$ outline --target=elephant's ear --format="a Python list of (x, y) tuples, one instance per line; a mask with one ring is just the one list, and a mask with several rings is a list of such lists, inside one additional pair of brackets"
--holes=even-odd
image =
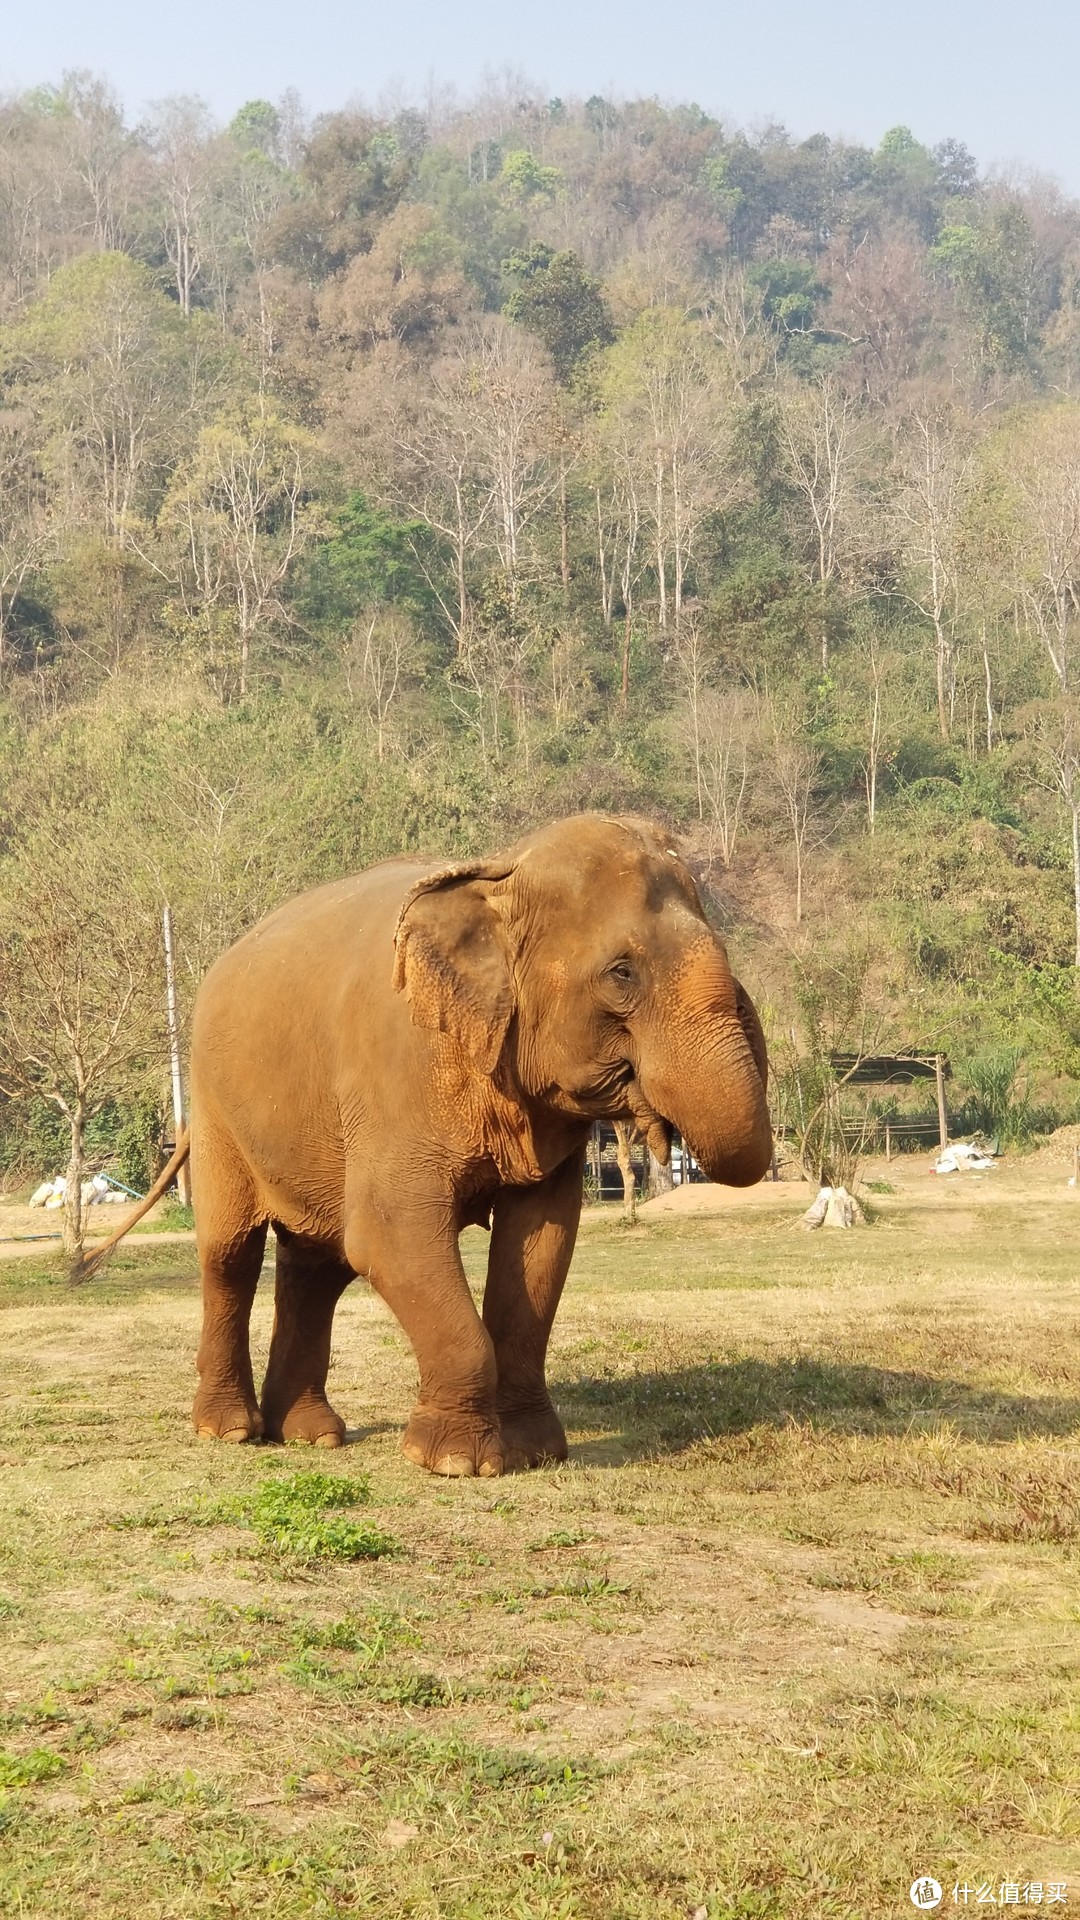
[(496, 1067), (515, 1003), (508, 938), (491, 898), (494, 884), (508, 877), (513, 866), (493, 863), (474, 863), (448, 867), (419, 881), (407, 895), (396, 925), (394, 987), (406, 994), (414, 1023), (457, 1039), (480, 1070), (490, 1074)]
[(741, 983), (735, 980), (737, 1012), (760, 1077), (763, 1089), (767, 1092), (768, 1078), (768, 1058), (764, 1031), (754, 1003)]

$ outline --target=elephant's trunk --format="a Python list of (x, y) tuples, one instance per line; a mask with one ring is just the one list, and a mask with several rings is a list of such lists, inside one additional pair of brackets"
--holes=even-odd
[(737, 1186), (748, 1186), (763, 1177), (772, 1160), (772, 1132), (766, 1097), (767, 1065), (763, 1035), (753, 1005), (730, 971), (721, 949), (711, 941), (696, 942), (672, 987), (672, 1002), (661, 1013), (663, 1043), (652, 1059), (644, 1050), (639, 1067), (639, 1083), (649, 1107), (677, 1128), (709, 1180)]

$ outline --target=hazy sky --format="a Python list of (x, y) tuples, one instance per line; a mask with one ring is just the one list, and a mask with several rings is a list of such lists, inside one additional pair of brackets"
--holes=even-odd
[(325, 110), (358, 95), (373, 101), (388, 87), (420, 101), (432, 80), (470, 92), (488, 69), (518, 68), (550, 94), (658, 95), (667, 100), (690, 100), (742, 127), (776, 117), (800, 137), (819, 130), (874, 144), (888, 127), (904, 122), (929, 145), (949, 135), (967, 142), (981, 163), (1018, 164), (1053, 174), (1072, 192), (1080, 194), (1080, 5), (1064, 0), (893, 0), (651, 0), (549, 0), (527, 8), (496, 0), (216, 0), (4, 0), (0, 33), (0, 91), (58, 79), (65, 68), (88, 67), (109, 77), (132, 114), (167, 92), (197, 92), (224, 118), (248, 97), (276, 97), (293, 85), (312, 110)]

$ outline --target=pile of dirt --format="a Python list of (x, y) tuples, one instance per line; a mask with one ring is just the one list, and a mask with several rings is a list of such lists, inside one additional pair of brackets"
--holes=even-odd
[(703, 1182), (685, 1183), (638, 1205), (638, 1214), (648, 1219), (667, 1214), (692, 1215), (722, 1212), (734, 1206), (769, 1206), (789, 1203), (800, 1192), (793, 1182), (775, 1182), (767, 1179), (752, 1187), (738, 1188)]
[(1080, 1124), (1070, 1124), (1059, 1128), (1043, 1142), (1033, 1157), (1042, 1165), (1058, 1166), (1072, 1173), (1075, 1162), (1076, 1151), (1080, 1146)]

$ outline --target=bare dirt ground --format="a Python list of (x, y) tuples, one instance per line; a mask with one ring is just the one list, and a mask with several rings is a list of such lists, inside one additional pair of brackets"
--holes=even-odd
[[(59, 1214), (57, 1210), (30, 1207), (20, 1200), (0, 1193), (0, 1260), (41, 1253), (43, 1247), (60, 1240)], [(128, 1210), (118, 1206), (98, 1207), (89, 1209), (90, 1226), (89, 1243), (108, 1237), (122, 1222)], [(163, 1230), (159, 1224), (167, 1211), (165, 1203), (159, 1202), (144, 1218), (135, 1232), (154, 1232), (156, 1236), (173, 1240), (194, 1238), (190, 1230)]]
[[(936, 1155), (925, 1153), (868, 1158), (861, 1163), (859, 1192), (883, 1213), (896, 1210), (896, 1203), (948, 1214), (969, 1208), (1037, 1199), (1040, 1206), (1080, 1208), (1080, 1191), (1067, 1184), (1073, 1168), (1073, 1137), (1080, 1129), (1062, 1129), (1034, 1153), (1003, 1155), (991, 1171), (938, 1175), (933, 1171)], [(806, 1211), (816, 1192), (806, 1181), (790, 1176), (775, 1182), (769, 1178), (745, 1190), (690, 1182), (639, 1206), (643, 1220), (667, 1216), (724, 1215), (735, 1209), (777, 1213)], [(886, 1195), (875, 1190), (883, 1185), (890, 1190)], [(608, 1212), (607, 1206), (589, 1212)]]

